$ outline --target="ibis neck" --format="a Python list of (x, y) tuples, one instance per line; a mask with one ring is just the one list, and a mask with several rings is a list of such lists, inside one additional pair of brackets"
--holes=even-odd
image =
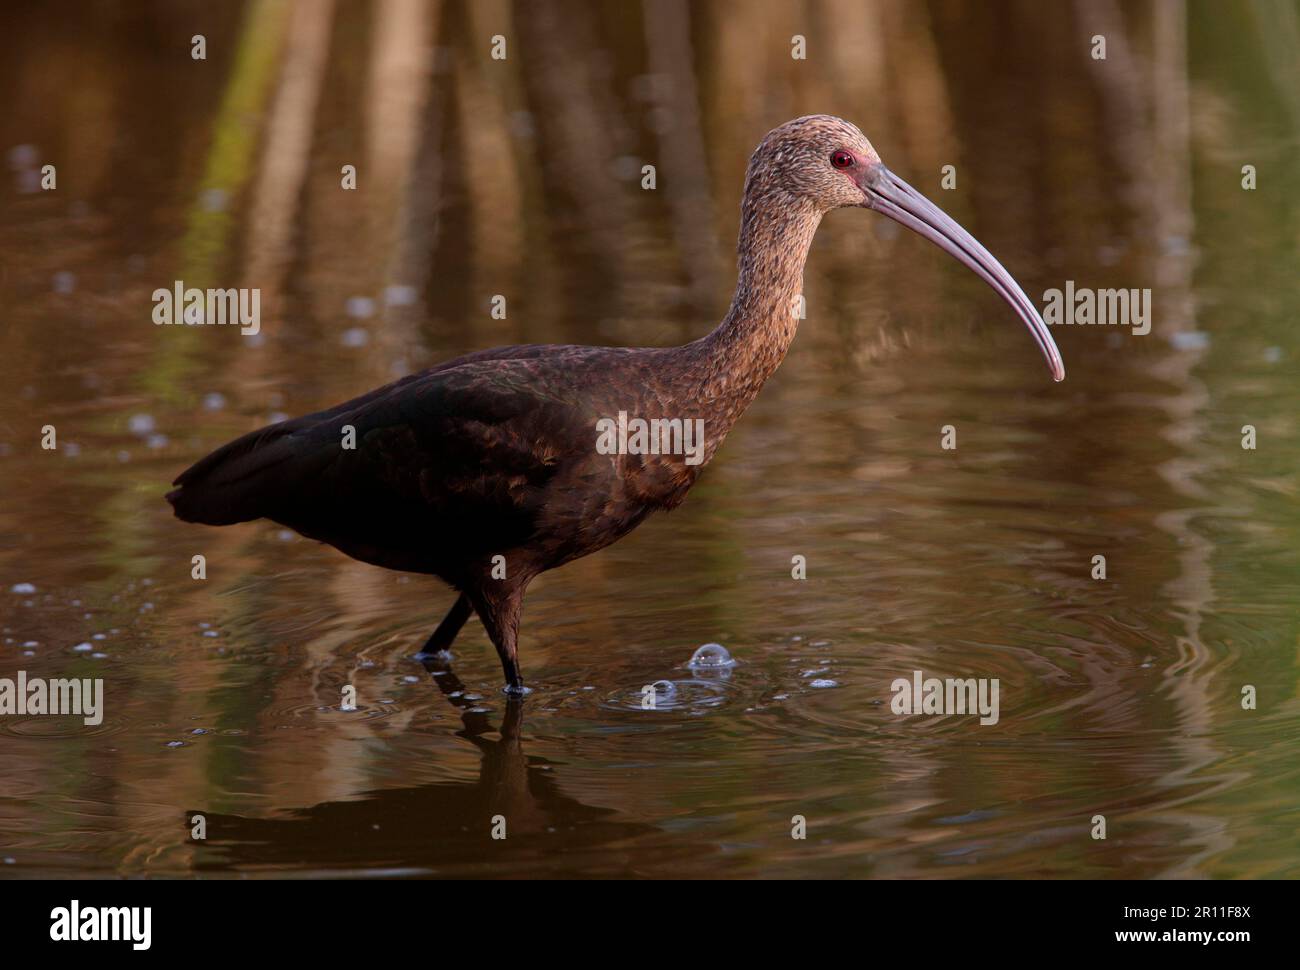
[(737, 285), (731, 304), (719, 327), (696, 344), (705, 359), (702, 397), (727, 429), (740, 416), (785, 357), (803, 314), (803, 270), (822, 212), (801, 199), (760, 194), (756, 201), (750, 192), (742, 206)]

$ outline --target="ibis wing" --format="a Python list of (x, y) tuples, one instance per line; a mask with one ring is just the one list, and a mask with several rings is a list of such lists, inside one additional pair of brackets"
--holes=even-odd
[(410, 377), (328, 410), (261, 429), (220, 448), (177, 477), (179, 488), (168, 496), (180, 518), (216, 525), (268, 517), (372, 562), (381, 548), (390, 562), (427, 554), (431, 545), (457, 544), (461, 552), (509, 548), (530, 537), (545, 488), (568, 441), (576, 448), (582, 424), (579, 412), (553, 381), (540, 378), (535, 360), (468, 360)]

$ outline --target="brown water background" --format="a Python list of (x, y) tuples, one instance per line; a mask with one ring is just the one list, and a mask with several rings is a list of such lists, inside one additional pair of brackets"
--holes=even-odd
[[(0, 878), (75, 875), (357, 874), (930, 877), (1293, 877), (1300, 875), (1300, 511), (1300, 260), (1300, 9), (1295, 2), (651, 2), (195, 2), (5, 4), (0, 22), (0, 527), (0, 676), (103, 677), (108, 715), (97, 728), (73, 718), (0, 717)], [(681, 509), (532, 585), (520, 651), (532, 696), (507, 710), (494, 651), (475, 620), (437, 677), (409, 658), (452, 600), (434, 581), (376, 570), (265, 522), (215, 530), (176, 522), (161, 496), (176, 473), (226, 439), (472, 349), (528, 341), (667, 346), (704, 334), (729, 302), (741, 181), (749, 152), (772, 125), (818, 111), (855, 120), (886, 162), (980, 237), (1036, 299), (1050, 286), (1151, 287), (1154, 329), (1057, 328), (1069, 378), (1053, 386), (1024, 328), (983, 285), (933, 247), (866, 211), (835, 212), (823, 223), (806, 273), (807, 318), (790, 354)], [(150, 293), (175, 281), (262, 289), (262, 339), (225, 328), (155, 327)], [(1000, 679), (1000, 723), (894, 716), (889, 683), (912, 672)], [(697, 675), (683, 665), (704, 641), (723, 642), (740, 663), (725, 674)], [(641, 711), (642, 684), (675, 681), (674, 702)], [(33, 183), (44, 163), (57, 165), (55, 192)], [(358, 686), (360, 710), (338, 710), (346, 683)], [(209, 818), (207, 842), (189, 838), (193, 813)], [(958, 428), (958, 450), (940, 450), (940, 427)], [(207, 556), (208, 580), (190, 579), (192, 555)], [(641, 190), (641, 165), (657, 166), (657, 189)], [(358, 167), (358, 191), (339, 188), (346, 164)], [(45, 424), (57, 427), (58, 451), (39, 447)], [(206, 36), (207, 60), (190, 58), (192, 35)], [(793, 555), (807, 557), (808, 579), (791, 579)], [(508, 297), (507, 319), (489, 315), (493, 295)], [(790, 838), (793, 815), (807, 818), (808, 839)], [(490, 838), (495, 814), (507, 817), (508, 839)], [(1093, 556), (1107, 557), (1107, 580), (1091, 579)]]

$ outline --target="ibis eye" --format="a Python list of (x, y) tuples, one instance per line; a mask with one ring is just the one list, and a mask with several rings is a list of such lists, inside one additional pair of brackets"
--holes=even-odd
[(832, 166), (838, 169), (845, 169), (853, 166), (855, 161), (854, 157), (850, 152), (843, 150), (836, 150), (831, 157)]

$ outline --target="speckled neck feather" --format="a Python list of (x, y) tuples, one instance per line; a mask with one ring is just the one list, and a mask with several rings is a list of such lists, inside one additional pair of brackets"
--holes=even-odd
[(807, 201), (770, 188), (761, 178), (751, 178), (746, 186), (738, 248), (738, 280), (732, 302), (721, 323), (709, 335), (681, 349), (696, 360), (689, 367), (692, 389), (707, 413), (709, 457), (783, 360), (798, 330), (796, 299), (802, 295), (804, 266), (823, 212)]

